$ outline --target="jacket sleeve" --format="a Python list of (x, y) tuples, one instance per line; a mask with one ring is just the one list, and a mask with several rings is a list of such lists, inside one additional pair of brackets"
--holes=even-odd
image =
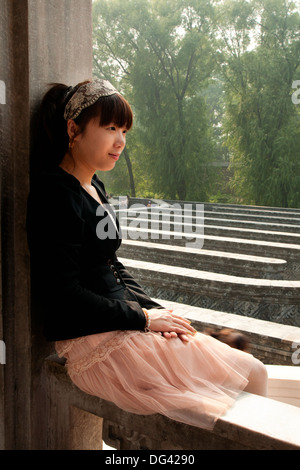
[(82, 218), (81, 213), (82, 199), (79, 193), (73, 192), (58, 185), (51, 192), (51, 197), (45, 190), (41, 193), (33, 191), (29, 197), (27, 221), (28, 240), (31, 258), (32, 287), (38, 299), (38, 303), (44, 312), (44, 332), (47, 339), (53, 341), (120, 329), (133, 329), (142, 330), (145, 326), (145, 316), (138, 301), (113, 299), (94, 293), (84, 287), (81, 281), (81, 262), (83, 237), (85, 222)]

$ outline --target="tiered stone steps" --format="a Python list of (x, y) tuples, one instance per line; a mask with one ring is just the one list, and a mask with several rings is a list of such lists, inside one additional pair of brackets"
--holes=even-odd
[[(118, 252), (119, 258), (152, 297), (178, 302), (218, 311), (222, 311), (291, 325), (300, 326), (299, 288), (300, 284), (300, 210), (212, 204), (170, 203), (166, 202), (161, 206), (152, 207), (138, 206), (132, 201), (127, 213), (122, 210), (121, 224), (125, 236), (121, 247)], [(192, 224), (188, 228), (182, 224), (184, 217), (186, 222)]]

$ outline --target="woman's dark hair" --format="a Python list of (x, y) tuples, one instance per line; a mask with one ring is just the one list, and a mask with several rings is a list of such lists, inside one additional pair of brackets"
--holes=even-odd
[[(31, 157), (31, 171), (34, 172), (42, 170), (51, 170), (59, 165), (68, 149), (69, 143), (69, 137), (67, 131), (67, 123), (63, 116), (65, 107), (67, 103), (81, 85), (88, 82), (82, 82), (73, 88), (62, 84), (53, 84), (44, 97), (32, 123), (33, 130), (32, 134)], [(119, 127), (125, 127), (129, 130), (132, 126), (133, 116), (131, 108), (127, 101), (121, 95), (116, 94), (99, 98), (95, 103), (82, 111), (78, 117), (74, 120), (79, 127), (81, 132), (84, 132), (86, 126), (91, 119), (99, 118), (99, 125), (103, 126), (113, 123)]]

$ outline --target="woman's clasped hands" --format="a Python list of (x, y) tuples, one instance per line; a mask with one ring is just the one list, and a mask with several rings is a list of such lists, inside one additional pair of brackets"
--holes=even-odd
[(155, 308), (147, 310), (150, 320), (150, 329), (153, 331), (159, 332), (167, 339), (179, 337), (183, 341), (189, 341), (192, 335), (196, 334), (196, 330), (191, 326), (190, 321), (180, 316), (173, 314), (173, 309), (166, 309)]

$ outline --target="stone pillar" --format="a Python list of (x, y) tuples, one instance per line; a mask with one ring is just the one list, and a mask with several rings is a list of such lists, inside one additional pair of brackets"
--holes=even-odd
[(6, 364), (0, 364), (0, 449), (33, 449), (38, 447), (37, 439), (44, 435), (43, 422), (37, 423), (37, 408), (38, 398), (41, 387), (39, 371), (46, 352), (51, 345), (45, 344), (39, 334), (38, 322), (31, 308), (30, 287), (30, 269), (26, 235), (26, 205), (29, 188), (29, 156), (32, 115), (37, 104), (50, 83), (59, 82), (71, 85), (91, 77), (92, 73), (92, 0), (0, 0), (0, 122), (1, 240), (0, 260), (2, 269), (0, 288), (1, 300), (0, 327), (0, 340), (4, 342), (6, 349)]

